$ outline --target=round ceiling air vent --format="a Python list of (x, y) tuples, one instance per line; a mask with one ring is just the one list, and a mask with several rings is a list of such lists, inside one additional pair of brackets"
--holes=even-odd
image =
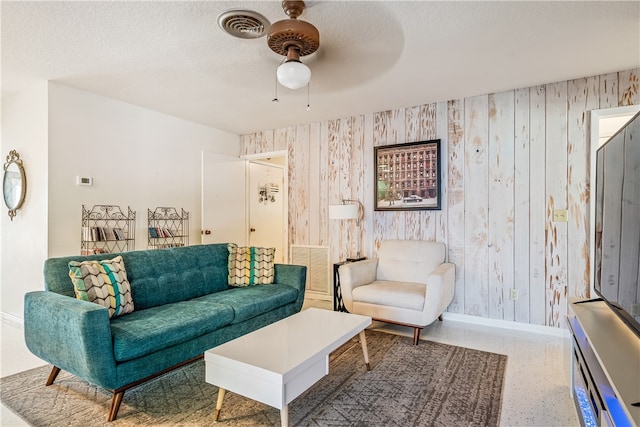
[(233, 9), (221, 13), (217, 19), (218, 24), (221, 29), (232, 36), (245, 39), (252, 39), (259, 38), (265, 35), (270, 26), (270, 22), (262, 15), (254, 11), (239, 9)]

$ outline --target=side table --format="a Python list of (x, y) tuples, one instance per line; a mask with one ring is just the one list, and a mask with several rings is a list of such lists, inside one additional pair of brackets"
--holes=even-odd
[(349, 312), (344, 305), (342, 296), (340, 284), (339, 269), (340, 266), (349, 263), (359, 261), (366, 259), (366, 257), (355, 259), (350, 259), (336, 263), (334, 263), (333, 274), (334, 272), (334, 278), (333, 283), (334, 287), (333, 298), (333, 310), (341, 312)]

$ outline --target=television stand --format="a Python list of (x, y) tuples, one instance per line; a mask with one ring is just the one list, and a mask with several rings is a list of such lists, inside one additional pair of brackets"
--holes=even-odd
[(609, 307), (604, 301), (587, 300), (591, 304), (583, 304), (580, 300), (570, 299), (569, 313), (567, 317), (572, 337), (571, 368), (571, 392), (583, 425), (606, 425), (615, 426), (640, 425), (640, 382), (640, 339)]

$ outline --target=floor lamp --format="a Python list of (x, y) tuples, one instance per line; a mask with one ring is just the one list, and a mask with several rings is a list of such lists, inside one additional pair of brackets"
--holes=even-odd
[(339, 205), (329, 205), (329, 218), (339, 220), (350, 220), (355, 219), (358, 230), (357, 249), (357, 253), (356, 257), (347, 258), (347, 261), (353, 262), (365, 259), (365, 257), (361, 256), (361, 241), (360, 224), (364, 214), (364, 208), (361, 202), (357, 200), (347, 199), (343, 199)]

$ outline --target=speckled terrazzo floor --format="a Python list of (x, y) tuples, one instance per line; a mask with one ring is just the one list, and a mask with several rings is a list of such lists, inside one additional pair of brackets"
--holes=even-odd
[[(570, 369), (569, 363), (570, 347), (570, 339), (526, 332), (503, 329), (446, 320), (442, 322), (436, 322), (423, 330), (421, 338), (444, 343), (508, 355), (504, 397), (500, 421), (501, 426), (579, 426), (579, 421), (569, 393)], [(0, 370), (1, 377), (42, 365), (43, 362), (31, 355), (24, 345), (21, 326), (11, 322), (2, 321), (0, 337), (1, 347)], [(22, 426), (27, 425), (3, 406), (0, 409), (0, 426)], [(374, 322), (373, 329), (409, 335), (412, 330)], [(308, 301), (304, 307), (314, 306), (331, 309), (331, 303), (320, 301)]]

